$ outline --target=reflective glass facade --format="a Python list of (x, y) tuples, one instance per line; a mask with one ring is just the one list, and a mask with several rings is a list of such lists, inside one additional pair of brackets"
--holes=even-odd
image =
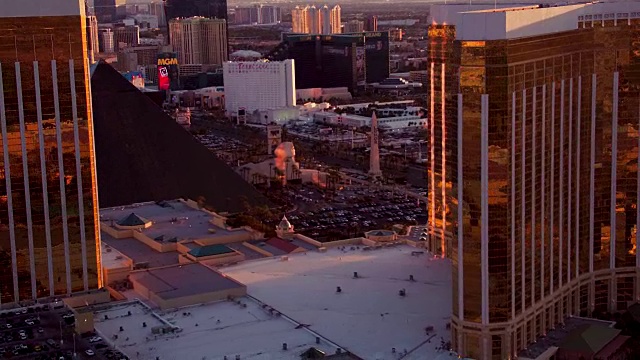
[(640, 181), (638, 166), (640, 115), (640, 15), (633, 19), (630, 13), (621, 13), (607, 20), (609, 14), (595, 18), (576, 17), (577, 30), (510, 39), (481, 41), (456, 39), (455, 26), (435, 24), (429, 27), (430, 47), (430, 121), (427, 128), (430, 157), (428, 167), (430, 248), (435, 252), (450, 256), (453, 264), (453, 311), (452, 344), (461, 355), (482, 359), (511, 359), (521, 350), (571, 315), (593, 315), (625, 309), (628, 303), (640, 299), (640, 259), (636, 250)]
[(27, 17), (0, 17), (0, 111), (2, 130), (0, 141), (0, 260), (4, 269), (0, 276), (0, 300), (2, 305), (52, 296), (59, 296), (96, 289), (102, 286), (101, 277), (97, 195), (86, 36), (85, 16)]

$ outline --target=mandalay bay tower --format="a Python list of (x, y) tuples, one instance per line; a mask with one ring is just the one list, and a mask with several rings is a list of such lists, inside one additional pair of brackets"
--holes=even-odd
[(481, 359), (509, 359), (570, 316), (590, 316), (623, 310), (632, 302), (640, 300), (640, 254), (637, 250), (640, 183), (639, 163), (640, 135), (640, 2), (603, 2), (560, 6), (537, 6), (495, 9), (491, 6), (433, 5), (429, 30), (430, 101), (428, 182), (430, 202), (429, 249), (453, 259), (452, 347), (461, 355)]
[(1, 123), (0, 156), (0, 263), (4, 270), (0, 274), (0, 306), (32, 301), (41, 298), (87, 292), (101, 287), (100, 253), (94, 152), (84, 0), (0, 0), (0, 115)]

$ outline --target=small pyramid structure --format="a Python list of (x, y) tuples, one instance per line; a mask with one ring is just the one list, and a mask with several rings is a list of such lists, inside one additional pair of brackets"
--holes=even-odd
[(122, 219), (117, 222), (117, 225), (124, 226), (142, 226), (146, 225), (149, 221), (146, 219), (134, 213), (130, 213), (129, 215)]

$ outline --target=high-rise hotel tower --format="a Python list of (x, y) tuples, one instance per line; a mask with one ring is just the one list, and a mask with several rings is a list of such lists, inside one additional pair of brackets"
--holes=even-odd
[(460, 5), (432, 6), (429, 31), (430, 101), (428, 182), (430, 202), (429, 248), (452, 258), (453, 270), (452, 346), (462, 355), (480, 359), (508, 359), (572, 315), (587, 315), (624, 310), (629, 303), (640, 300), (640, 254), (637, 250), (637, 234), (640, 223), (640, 177), (638, 160), (640, 148), (640, 2), (602, 2), (564, 6), (485, 9)]
[(52, 296), (61, 296), (95, 290), (102, 286), (101, 276), (96, 179), (84, 0), (0, 0), (0, 114), (1, 126), (0, 149), (0, 263), (3, 270), (0, 274), (0, 306)]

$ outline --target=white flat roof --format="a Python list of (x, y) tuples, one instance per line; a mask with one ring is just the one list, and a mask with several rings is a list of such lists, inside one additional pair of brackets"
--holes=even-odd
[[(224, 273), (247, 285), (248, 294), (301, 323), (308, 324), (310, 330), (316, 331), (366, 360), (395, 359), (397, 355), (390, 350), (395, 347), (398, 352), (415, 349), (420, 359), (434, 359), (442, 353), (435, 348), (440, 345), (440, 337), (450, 340), (450, 330), (445, 329), (452, 312), (451, 267), (449, 260), (433, 258), (429, 255), (412, 256), (412, 252), (419, 249), (403, 245), (395, 247), (369, 251), (351, 250), (347, 245), (346, 250), (330, 249), (326, 253), (312, 252), (290, 255), (287, 262), (274, 259), (258, 260), (220, 269)], [(428, 337), (424, 329), (428, 326), (434, 326)], [(398, 293), (402, 289), (406, 289), (407, 297), (401, 297)], [(336, 293), (336, 286), (342, 287), (342, 293)], [(357, 271), (360, 277), (354, 280), (353, 273)], [(414, 275), (415, 282), (408, 281), (410, 275)], [(431, 341), (423, 344), (429, 337), (433, 337)]]
[[(507, 4), (502, 4), (495, 9), (486, 5), (432, 5), (432, 23), (454, 25), (456, 26), (456, 40), (476, 41), (514, 39), (568, 31), (577, 29), (579, 19), (595, 22), (606, 20), (626, 21), (630, 18), (640, 18), (640, 3), (632, 1), (613, 1), (609, 2), (589, 3), (545, 7), (515, 6)], [(587, 20), (586, 16), (593, 16)]]
[[(188, 360), (213, 359), (221, 359), (225, 356), (232, 360), (239, 354), (241, 359), (262, 360), (299, 360), (301, 353), (311, 347), (315, 347), (329, 354), (335, 353), (337, 347), (323, 339), (320, 344), (315, 344), (315, 335), (304, 329), (296, 329), (297, 325), (282, 317), (275, 317), (253, 300), (245, 298), (238, 298), (246, 307), (227, 301), (206, 304), (159, 313), (161, 317), (180, 328), (182, 332), (176, 334), (156, 335), (152, 334), (152, 327), (164, 324), (142, 306), (136, 303), (120, 306), (115, 306), (110, 309), (97, 312), (95, 316), (95, 327), (105, 340), (115, 345), (131, 359), (144, 360), (167, 359), (171, 360), (182, 359)], [(282, 350), (282, 343), (287, 343), (288, 351)], [(143, 322), (147, 322), (147, 328), (142, 327)], [(118, 331), (122, 325), (124, 332)], [(118, 335), (118, 339), (113, 339), (113, 335)]]
[(74, 16), (85, 15), (85, 7), (84, 0), (4, 0), (0, 0), (0, 18), (5, 17), (35, 17), (58, 16)]

